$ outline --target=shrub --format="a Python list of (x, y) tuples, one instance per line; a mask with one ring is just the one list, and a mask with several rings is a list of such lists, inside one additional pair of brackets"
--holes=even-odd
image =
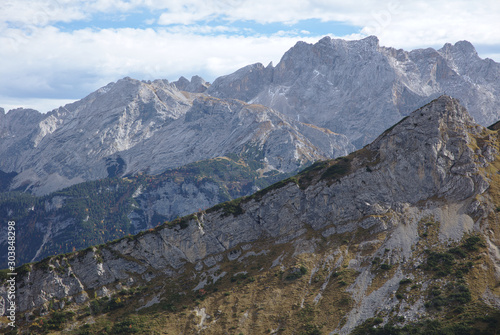
[(384, 263), (380, 265), (380, 268), (383, 270), (389, 270), (393, 267), (391, 265)]
[(466, 239), (464, 243), (463, 242), (463, 247), (467, 249), (467, 250), (474, 251), (478, 250), (479, 246), (480, 246), (481, 238), (478, 236), (473, 236), (471, 237)]
[(301, 277), (307, 273), (307, 268), (304, 266), (300, 266), (300, 268), (295, 267), (291, 269), (289, 273), (285, 278), (287, 280), (293, 280), (297, 279)]

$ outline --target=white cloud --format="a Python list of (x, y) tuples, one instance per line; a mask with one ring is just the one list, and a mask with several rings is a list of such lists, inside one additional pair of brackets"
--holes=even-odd
[[(285, 51), (296, 43), (296, 37), (279, 37), (275, 36), (263, 37), (249, 37), (218, 35), (201, 36), (193, 33), (170, 32), (166, 30), (140, 29), (108, 29), (96, 31), (89, 29), (80, 30), (69, 33), (49, 27), (36, 29), (30, 36), (17, 35), (11, 30), (9, 36), (0, 36), (0, 45), (9, 45), (9, 48), (0, 49), (0, 59), (4, 60), (0, 65), (0, 91), (5, 96), (18, 97), (22, 104), (24, 96), (59, 98), (81, 98), (101, 86), (125, 76), (129, 76), (140, 79), (152, 79), (161, 78), (175, 80), (182, 75), (189, 77), (197, 74), (211, 81), (217, 76), (230, 73), (248, 64), (258, 62), (267, 63), (271, 61), (277, 62)], [(315, 42), (321, 36), (309, 37), (306, 41)]]
[(460, 40), (468, 40), (474, 44), (500, 44), (500, 31), (496, 28), (500, 18), (500, 3), (496, 1), (484, 1), (480, 3), (467, 1), (417, 1), (413, 2), (401, 2), (393, 8), (389, 6), (382, 7), (371, 12), (370, 16), (357, 23), (364, 27), (362, 32), (377, 35), (384, 45), (408, 49), (442, 45), (447, 42), (453, 43)]
[(237, 33), (241, 31), (236, 28), (228, 26), (224, 26), (220, 25), (219, 26), (199, 25), (186, 25), (188, 26), (180, 25), (174, 25), (176, 26), (168, 27), (161, 30), (173, 34), (186, 34), (184, 35), (193, 34), (208, 34)]
[(489, 44), (500, 44), (500, 31), (497, 27), (500, 20), (500, 2), (496, 0), (483, 0), (479, 2), (464, 0), (424, 0), (416, 1), (394, 0), (390, 3), (371, 0), (360, 0), (348, 2), (344, 0), (296, 0), (280, 1), (258, 0), (248, 1), (240, 0), (80, 0), (4, 0), (0, 3), (1, 12), (0, 23), (5, 21), (26, 27), (42, 27), (58, 21), (67, 22), (78, 20), (89, 19), (96, 13), (131, 13), (143, 10), (148, 11), (157, 11), (158, 23), (162, 25), (206, 25), (206, 21), (217, 18), (228, 23), (236, 21), (252, 21), (265, 24), (276, 22), (292, 24), (301, 20), (314, 19), (329, 21), (344, 22), (360, 28), (365, 35), (373, 34), (378, 35), (383, 44), (409, 48), (440, 44), (466, 39), (474, 43)]
[(73, 2), (66, 0), (3, 0), (0, 4), (0, 11), (2, 14), (0, 17), (0, 25), (3, 25), (7, 22), (15, 26), (25, 30), (32, 27), (41, 27), (46, 26), (55, 22), (68, 22), (85, 19), (89, 16), (83, 11), (78, 2)]
[(10, 110), (18, 108), (28, 108), (37, 110), (43, 113), (51, 111), (59, 107), (75, 101), (76, 99), (49, 99), (27, 98), (23, 98), (22, 101), (17, 98), (6, 97), (0, 96), (0, 107), (4, 109), (6, 113)]
[[(424, 47), (439, 47), (446, 43), (467, 39), (475, 45), (496, 46), (480, 57), (489, 57), (499, 61), (500, 31), (497, 27), (500, 20), (500, 2), (496, 0), (484, 0), (480, 2), (439, 0), (412, 1), (398, 0), (389, 3), (371, 0), (348, 2), (344, 0), (294, 0), (284, 1), (252, 0), (9, 0), (0, 0), (0, 37), (0, 95), (13, 98), (7, 103), (13, 106), (15, 97), (46, 98), (50, 99), (65, 98), (77, 99), (107, 83), (128, 75), (140, 79), (168, 78), (173, 81), (182, 75), (187, 77), (197, 74), (209, 80), (255, 62), (277, 62), (285, 51), (299, 40), (314, 42), (323, 37), (314, 30), (314, 26), (295, 28), (293, 23), (309, 19), (317, 19), (326, 22), (341, 22), (358, 28), (361, 33), (343, 37), (350, 39), (373, 34), (378, 36), (382, 45), (409, 50)], [(141, 12), (152, 13), (150, 18), (140, 19), (152, 28), (146, 29), (127, 28), (121, 29), (85, 29), (63, 32), (53, 27), (53, 23), (78, 21), (91, 25), (93, 16), (99, 12), (113, 16), (130, 15)], [(289, 29), (265, 35), (255, 33), (251, 26), (243, 27), (248, 21), (262, 24), (280, 22), (289, 25)], [(155, 22), (165, 26), (159, 29)]]

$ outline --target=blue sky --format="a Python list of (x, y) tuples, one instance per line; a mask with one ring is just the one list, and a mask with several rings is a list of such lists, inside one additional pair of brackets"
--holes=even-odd
[(313, 43), (326, 35), (336, 38), (357, 39), (376, 34), (382, 45), (410, 50), (429, 47), (440, 48), (443, 44), (466, 40), (474, 44), (480, 56), (500, 61), (500, 1), (494, 0), (477, 2), (461, 0), (406, 1), (400, 0), (385, 2), (369, 0), (343, 1), (338, 0), (280, 1), (256, 0), (49, 0), (1, 0), (0, 9), (0, 106), (7, 110), (17, 107), (29, 107), (45, 112), (64, 104), (82, 98), (102, 86), (126, 76), (147, 80), (160, 78), (174, 81), (182, 75), (188, 78), (197, 74), (209, 81), (249, 64), (260, 62), (266, 65), (272, 60), (275, 65), (284, 53), (299, 40)]

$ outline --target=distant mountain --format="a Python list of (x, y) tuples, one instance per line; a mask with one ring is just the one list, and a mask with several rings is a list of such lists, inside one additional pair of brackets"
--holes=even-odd
[(431, 48), (408, 51), (380, 46), (377, 38), (372, 36), (358, 41), (348, 41), (326, 37), (315, 44), (300, 42), (284, 54), (280, 62), (274, 68), (271, 63), (266, 67), (259, 63), (245, 67), (232, 74), (217, 78), (206, 92), (212, 96), (222, 98), (235, 98), (251, 103), (263, 104), (297, 120), (323, 127), (344, 135), (359, 148), (370, 142), (381, 132), (417, 108), (442, 94), (447, 94), (460, 100), (479, 124), (487, 126), (500, 118), (500, 65), (489, 59), (481, 59), (471, 44), (466, 41), (446, 45), (437, 51)]
[(27, 190), (40, 196), (80, 182), (143, 172), (155, 174), (195, 161), (209, 159), (231, 153), (238, 154), (250, 144), (262, 150), (267, 169), (290, 172), (315, 160), (343, 155), (353, 150), (352, 142), (358, 149), (373, 140), (378, 134), (420, 106), (445, 93), (460, 100), (479, 124), (487, 126), (500, 118), (500, 65), (489, 59), (480, 59), (471, 43), (465, 41), (449, 44), (438, 50), (427, 48), (408, 52), (380, 46), (377, 38), (372, 36), (358, 41), (346, 41), (325, 37), (315, 44), (299, 42), (285, 54), (277, 66), (257, 64), (247, 66), (229, 75), (217, 78), (212, 85), (196, 75), (190, 80), (183, 77), (171, 83), (165, 80), (143, 82), (129, 78), (107, 85), (81, 100), (44, 114), (31, 110), (20, 109), (6, 113), (0, 109), (0, 172), (17, 174), (10, 184), (10, 189)]
[(5, 159), (0, 160), (0, 171), (17, 173), (11, 185), (11, 189), (27, 190), (38, 195), (46, 194), (77, 183), (109, 177), (132, 175), (142, 172), (155, 174), (193, 162), (223, 156), (230, 153), (259, 156), (264, 164), (263, 171), (276, 170), (282, 172), (290, 172), (316, 160), (345, 155), (353, 149), (346, 137), (318, 127), (298, 122), (264, 106), (247, 104), (236, 100), (215, 98), (189, 91), (202, 91), (206, 84), (200, 77), (193, 77), (192, 83), (183, 78), (171, 84), (163, 80), (144, 82), (128, 78), (109, 84), (81, 100), (44, 114), (31, 110), (13, 110), (6, 114), (0, 111), (0, 153)]
[[(345, 157), (316, 163), (299, 174), (249, 196), (199, 211), (137, 235), (77, 252), (53, 257), (17, 269), (18, 329), (29, 333), (48, 332), (76, 334), (170, 333), (245, 334), (495, 334), (500, 330), (499, 248), (498, 210), (500, 203), (500, 135), (498, 130), (485, 128), (475, 123), (458, 100), (443, 95), (417, 110), (384, 132), (369, 145)], [(5, 297), (7, 286), (0, 286)]]

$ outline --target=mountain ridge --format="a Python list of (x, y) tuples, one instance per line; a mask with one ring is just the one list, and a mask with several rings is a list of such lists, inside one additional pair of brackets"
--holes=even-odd
[[(453, 45), (447, 44), (437, 51), (431, 48), (408, 51), (380, 46), (377, 38), (373, 36), (361, 40), (349, 41), (325, 37), (314, 44), (299, 42), (284, 54), (280, 62), (274, 67), (265, 67), (259, 63), (241, 69), (229, 75), (217, 78), (206, 93), (218, 97), (233, 96), (245, 101), (267, 105), (295, 119), (300, 118), (307, 122), (347, 135), (357, 148), (369, 143), (382, 131), (412, 111), (442, 94), (453, 96), (461, 101), (479, 123), (486, 126), (498, 120), (498, 102), (495, 97), (500, 88), (500, 65), (490, 59), (482, 61), (470, 42), (460, 41)], [(240, 86), (243, 81), (248, 87)]]

